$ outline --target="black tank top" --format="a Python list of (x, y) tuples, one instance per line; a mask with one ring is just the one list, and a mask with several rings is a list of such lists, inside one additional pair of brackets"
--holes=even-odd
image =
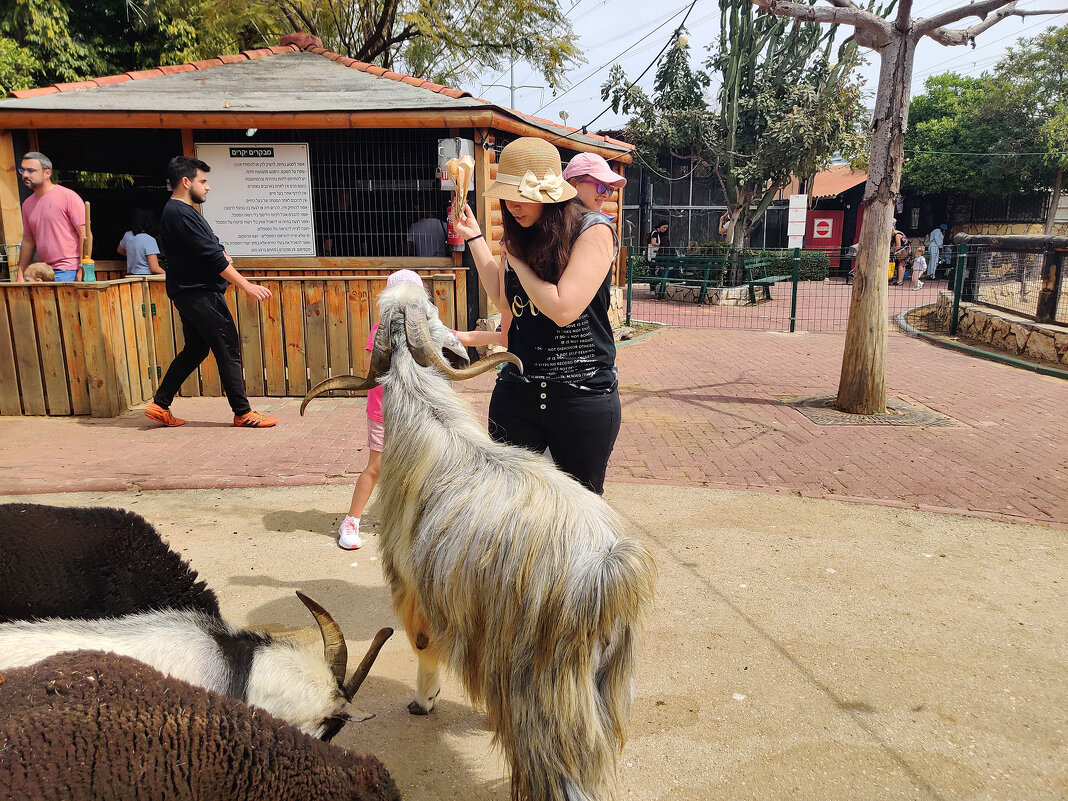
[[(514, 271), (506, 265), (504, 289), (513, 317), (508, 334), (508, 349), (522, 360), (524, 371), (522, 376), (513, 365), (506, 363), (498, 380), (523, 382), (550, 381), (566, 384), (580, 390), (602, 394), (610, 392), (616, 387), (615, 346), (608, 314), (610, 302), (611, 269), (609, 269), (591, 302), (578, 318), (562, 328), (537, 309), (530, 299)], [(598, 224), (612, 225), (607, 217), (597, 212), (588, 211), (583, 214), (579, 234)], [(613, 241), (617, 237), (613, 228)]]

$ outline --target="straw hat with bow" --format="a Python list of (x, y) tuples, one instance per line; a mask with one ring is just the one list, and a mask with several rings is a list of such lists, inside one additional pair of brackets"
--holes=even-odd
[(502, 149), (499, 159), (496, 179), (483, 196), (508, 201), (542, 203), (557, 203), (569, 200), (576, 196), (577, 190), (562, 178), (562, 168), (560, 154), (556, 147), (542, 139), (534, 137), (523, 137), (512, 142)]

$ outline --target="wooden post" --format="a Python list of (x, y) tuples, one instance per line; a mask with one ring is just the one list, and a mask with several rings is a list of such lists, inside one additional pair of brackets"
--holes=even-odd
[[(6, 246), (9, 268), (12, 264), (17, 269), (17, 258), (14, 254), (23, 237), (23, 230), (18, 186), (19, 180), (11, 130), (1, 130), (0, 135), (0, 243)], [(11, 275), (15, 276), (15, 269), (10, 269)]]
[[(491, 205), (498, 201), (483, 197), (491, 182), (491, 172), (490, 167), (494, 154), (492, 148), (494, 139), (490, 129), (475, 129), (475, 159), (474, 186), (476, 198), (475, 209), (476, 217), (489, 245), (492, 247)], [(485, 289), (479, 282), (478, 314), (480, 318), (486, 318), (492, 313)], [(478, 280), (476, 273), (471, 280)], [(480, 146), (481, 143), (489, 147)]]
[(1056, 319), (1058, 302), (1063, 282), (1063, 273), (1062, 260), (1064, 254), (1051, 249), (1046, 251), (1042, 271), (1042, 285), (1038, 297), (1035, 320), (1040, 323), (1054, 323)]

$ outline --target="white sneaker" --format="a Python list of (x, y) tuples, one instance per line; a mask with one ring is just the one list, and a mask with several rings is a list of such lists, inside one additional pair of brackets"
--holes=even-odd
[(362, 547), (362, 541), (359, 534), (359, 520), (350, 516), (346, 516), (339, 529), (338, 546), (343, 549), (348, 550), (355, 550)]
[(914, 287), (913, 285), (913, 291), (917, 291), (921, 289), (923, 287), (924, 283), (923, 281), (918, 281)]

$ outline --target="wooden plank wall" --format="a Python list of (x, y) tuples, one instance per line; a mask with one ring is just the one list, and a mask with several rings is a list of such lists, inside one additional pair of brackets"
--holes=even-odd
[[(0, 284), (0, 414), (116, 416), (150, 399), (166, 370), (184, 343), (181, 321), (167, 297), (162, 277), (79, 283)], [(360, 276), (282, 277), (258, 281), (272, 291), (272, 298), (260, 304), (231, 287), (225, 296), (238, 327), (247, 392), (253, 396), (301, 397), (316, 383), (328, 377), (349, 374), (365, 375), (370, 360), (365, 346), (376, 315), (375, 300), (386, 284), (386, 274)], [(462, 270), (425, 276), (425, 283), (444, 323), (453, 328), (466, 328), (466, 273)], [(183, 385), (180, 395), (222, 396), (216, 361), (210, 356)]]

